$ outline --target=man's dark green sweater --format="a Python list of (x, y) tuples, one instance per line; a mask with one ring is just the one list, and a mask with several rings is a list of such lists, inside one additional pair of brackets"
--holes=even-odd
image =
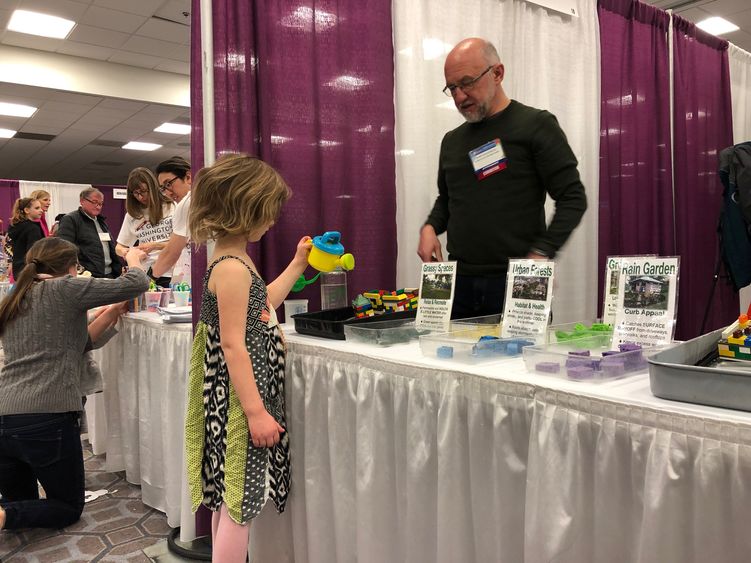
[[(478, 123), (465, 123), (445, 135), (441, 144), (438, 179), (439, 195), (427, 220), (438, 234), (447, 231), (449, 259), (458, 261), (458, 273), (466, 275), (504, 275), (510, 258), (523, 258), (532, 250), (539, 251), (552, 258), (578, 224), (586, 208), (586, 195), (577, 170), (577, 161), (555, 117), (549, 112), (529, 107), (513, 100), (504, 110)], [(498, 138), (506, 158), (506, 168), (481, 180), (477, 179), (468, 152)], [(555, 214), (550, 224), (546, 226), (544, 205), (547, 192), (556, 203)]]

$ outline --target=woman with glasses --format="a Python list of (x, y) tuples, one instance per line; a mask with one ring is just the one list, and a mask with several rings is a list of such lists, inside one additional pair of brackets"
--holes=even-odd
[[(127, 181), (126, 215), (117, 239), (116, 252), (121, 256), (125, 256), (130, 247), (138, 243), (138, 248), (147, 254), (144, 264), (147, 269), (154, 263), (172, 234), (172, 223), (175, 204), (160, 192), (156, 177), (148, 168), (140, 167), (131, 171)], [(154, 281), (158, 286), (169, 288), (171, 280), (171, 269)]]

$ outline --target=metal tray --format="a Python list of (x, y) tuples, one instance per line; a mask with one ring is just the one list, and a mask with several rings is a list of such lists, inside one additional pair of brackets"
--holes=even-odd
[(661, 398), (746, 411), (751, 411), (751, 364), (740, 362), (721, 362), (715, 365), (699, 366), (695, 364), (710, 356), (717, 347), (723, 328), (706, 334), (662, 351), (648, 358), (651, 390), (654, 395)]

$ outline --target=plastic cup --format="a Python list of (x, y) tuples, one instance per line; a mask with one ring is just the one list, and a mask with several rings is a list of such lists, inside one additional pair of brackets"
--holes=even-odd
[(169, 306), (170, 300), (171, 290), (169, 289), (164, 289), (160, 292), (161, 296), (160, 303), (160, 307), (165, 308)]
[(157, 312), (157, 308), (160, 305), (162, 292), (155, 292), (149, 291), (145, 293), (145, 309), (150, 312)]
[(304, 313), (308, 312), (308, 299), (291, 299), (284, 301), (284, 308), (285, 318), (288, 322), (292, 320), (292, 315)]
[(172, 293), (175, 305), (175, 306), (182, 307), (189, 305), (189, 301), (190, 291), (183, 291), (173, 290)]

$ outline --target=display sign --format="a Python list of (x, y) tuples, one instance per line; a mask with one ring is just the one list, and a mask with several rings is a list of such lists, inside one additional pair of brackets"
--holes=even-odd
[(456, 262), (431, 262), (422, 264), (419, 298), (416, 320), (416, 328), (421, 329), (439, 330), (447, 332), (449, 329), (456, 277)]
[(113, 199), (119, 199), (123, 200), (127, 199), (127, 189), (125, 188), (113, 188), (112, 195)]
[(623, 260), (637, 259), (649, 257), (653, 257), (656, 255), (641, 255), (637, 256), (609, 256), (606, 263), (605, 280), (603, 296), (603, 307), (602, 322), (611, 325), (615, 323), (620, 283), (620, 273)]
[(645, 257), (623, 258), (620, 266), (618, 299), (612, 344), (614, 348), (623, 343), (632, 343), (645, 347), (665, 345), (672, 341), (675, 327), (677, 295), (679, 276), (679, 257)]
[(509, 261), (501, 337), (532, 337), (538, 342), (543, 342), (549, 320), (552, 302), (554, 272), (555, 268), (555, 262), (526, 259)]

